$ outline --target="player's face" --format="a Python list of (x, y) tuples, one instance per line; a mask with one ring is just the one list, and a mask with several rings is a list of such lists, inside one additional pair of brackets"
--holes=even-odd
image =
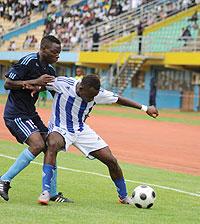
[(77, 68), (76, 71), (76, 75), (79, 76), (83, 75), (83, 72), (81, 68)]
[(84, 87), (80, 87), (79, 90), (78, 94), (85, 102), (89, 102), (93, 101), (95, 96), (98, 95), (99, 91), (93, 88), (94, 87), (90, 88)]
[(42, 51), (43, 55), (44, 58), (47, 63), (52, 64), (56, 62), (57, 62), (57, 61), (59, 57), (59, 55), (61, 51), (61, 46), (59, 44), (55, 43), (51, 43), (51, 46), (50, 44), (45, 47)]

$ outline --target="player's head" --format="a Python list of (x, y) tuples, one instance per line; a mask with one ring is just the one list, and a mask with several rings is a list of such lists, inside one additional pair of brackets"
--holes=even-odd
[(100, 80), (98, 76), (96, 75), (86, 75), (88, 76), (84, 76), (82, 80), (77, 86), (77, 93), (85, 102), (89, 102), (93, 100), (96, 95), (98, 95), (100, 88)]
[(50, 35), (43, 37), (40, 44), (40, 56), (42, 60), (50, 64), (52, 64), (56, 62), (58, 60), (60, 52), (61, 52), (61, 42), (55, 37), (51, 35)]
[(76, 70), (76, 76), (84, 76), (84, 72), (82, 67), (77, 67)]

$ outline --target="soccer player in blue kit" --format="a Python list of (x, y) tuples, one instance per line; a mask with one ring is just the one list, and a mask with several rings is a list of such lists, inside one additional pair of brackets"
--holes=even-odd
[[(45, 151), (46, 145), (46, 135), (48, 131), (47, 127), (43, 123), (41, 119), (36, 111), (35, 104), (38, 98), (38, 92), (32, 96), (32, 91), (36, 90), (38, 86), (42, 88), (48, 83), (53, 81), (56, 75), (53, 67), (51, 64), (57, 62), (61, 49), (61, 43), (56, 37), (49, 35), (50, 36), (43, 37), (40, 44), (40, 48), (39, 52), (30, 54), (20, 59), (17, 63), (12, 66), (6, 75), (5, 85), (5, 89), (10, 90), (4, 112), (4, 120), (7, 127), (11, 133), (16, 138), (19, 143), (25, 143), (29, 146), (22, 152), (14, 163), (5, 174), (0, 177), (0, 196), (7, 201), (9, 200), (8, 192), (10, 188), (10, 183), (13, 178), (27, 166), (39, 154), (43, 151)], [(51, 200), (58, 202), (73, 202), (69, 199), (64, 197), (61, 193), (57, 193), (56, 182), (57, 173), (55, 172), (52, 182), (51, 189)]]
[(100, 81), (98, 76), (94, 75), (87, 75), (80, 81), (73, 78), (62, 77), (58, 77), (52, 82), (48, 84), (46, 88), (49, 90), (53, 90), (56, 92), (54, 97), (51, 118), (49, 124), (49, 133), (47, 139), (48, 148), (45, 154), (43, 169), (43, 192), (39, 197), (38, 202), (43, 205), (48, 205), (50, 198), (50, 187), (52, 178), (55, 168), (57, 153), (63, 149), (67, 151), (70, 145), (74, 145), (76, 147), (89, 158), (96, 158), (107, 166), (112, 180), (116, 186), (120, 203), (125, 204), (132, 204), (132, 199), (127, 195), (126, 185), (121, 168), (106, 142), (93, 130), (85, 122), (85, 120), (95, 104), (109, 104), (116, 103), (125, 106), (143, 110), (150, 116), (154, 118), (158, 117), (158, 110), (153, 106), (146, 106), (117, 95), (100, 87)]

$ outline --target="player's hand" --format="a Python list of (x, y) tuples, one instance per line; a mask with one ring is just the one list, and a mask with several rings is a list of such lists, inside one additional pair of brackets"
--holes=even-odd
[(47, 74), (45, 74), (41, 76), (37, 79), (36, 80), (36, 85), (41, 86), (45, 86), (46, 84), (51, 82), (54, 81), (55, 77), (52, 76)]
[(159, 114), (157, 109), (153, 106), (148, 106), (148, 108), (146, 112), (148, 115), (154, 118), (156, 118)]
[(39, 92), (40, 91), (42, 87), (40, 86), (34, 86), (36, 87), (32, 90), (31, 95), (33, 97), (35, 93)]
[[(31, 91), (36, 90), (36, 92), (39, 88), (39, 86), (37, 86), (30, 84), (27, 83), (23, 84), (23, 89), (29, 90), (33, 90)], [(41, 87), (40, 86), (40, 88), (41, 88)]]
[(40, 91), (42, 87), (41, 86), (37, 86), (29, 84), (24, 84), (23, 89), (26, 89), (31, 91), (31, 96), (33, 97), (35, 93), (39, 92)]

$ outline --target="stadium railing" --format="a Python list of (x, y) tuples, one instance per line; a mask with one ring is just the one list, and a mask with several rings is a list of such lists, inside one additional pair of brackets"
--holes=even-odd
[(194, 39), (190, 37), (184, 37), (177, 39), (172, 36), (171, 37), (167, 36), (160, 36), (159, 38), (155, 38), (151, 36), (136, 36), (132, 42), (124, 43), (123, 45), (117, 44), (114, 47), (112, 43), (111, 43), (106, 46), (107, 47), (102, 47), (98, 49), (93, 48), (92, 50), (96, 51), (119, 52), (131, 52), (137, 54), (139, 53), (139, 43), (141, 40), (141, 54), (152, 53), (158, 53), (162, 54), (168, 52), (200, 52), (200, 37), (194, 38)]
[[(86, 30), (87, 36), (88, 38), (92, 38), (92, 34), (95, 32), (96, 28), (100, 34), (100, 42), (108, 43), (125, 36), (135, 31), (136, 31), (139, 21), (142, 21), (144, 27), (160, 21), (166, 19), (166, 17), (160, 18), (162, 17), (155, 17), (153, 23), (151, 24), (147, 23), (149, 22), (147, 18), (148, 13), (156, 8), (160, 7), (164, 9), (166, 9), (170, 3), (172, 4), (176, 4), (176, 7), (172, 11), (167, 13), (167, 17), (169, 17), (179, 12), (186, 10), (194, 5), (196, 5), (191, 3), (187, 8), (183, 5), (182, 4), (182, 0), (176, 0), (178, 1), (170, 0), (162, 1), (158, 0), (154, 0), (149, 3), (143, 5), (135, 10), (135, 9), (132, 10), (122, 14), (114, 18), (110, 21), (105, 21), (94, 25), (87, 28)], [(83, 41), (82, 46), (88, 44)]]

